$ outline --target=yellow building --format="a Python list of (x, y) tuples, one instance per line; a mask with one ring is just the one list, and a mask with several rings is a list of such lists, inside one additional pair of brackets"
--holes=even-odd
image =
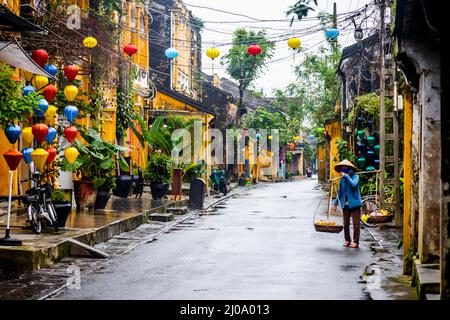
[[(339, 174), (334, 169), (335, 165), (339, 162), (337, 157), (338, 153), (338, 147), (337, 142), (341, 137), (341, 124), (339, 119), (333, 119), (325, 122), (324, 127), (327, 134), (329, 147), (328, 150), (328, 168), (329, 176), (326, 178), (331, 180), (339, 178)], [(337, 184), (338, 180), (336, 180), (335, 185), (337, 191)]]

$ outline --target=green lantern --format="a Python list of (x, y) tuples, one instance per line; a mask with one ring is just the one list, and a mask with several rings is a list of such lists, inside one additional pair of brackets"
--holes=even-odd
[(375, 144), (375, 137), (371, 136), (370, 135), (367, 139), (369, 146), (374, 146)]
[(362, 140), (365, 136), (365, 131), (363, 130), (358, 130), (357, 132), (358, 138)]
[(363, 167), (366, 161), (367, 160), (363, 157), (359, 157), (357, 161), (358, 161), (358, 165), (360, 168)]
[(366, 171), (375, 171), (376, 169), (372, 166), (368, 166), (366, 169)]
[(375, 151), (378, 155), (380, 152), (380, 145), (375, 145), (374, 148)]

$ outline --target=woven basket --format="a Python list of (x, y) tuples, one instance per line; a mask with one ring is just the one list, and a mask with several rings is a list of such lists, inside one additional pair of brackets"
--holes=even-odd
[(314, 225), (316, 232), (320, 232), (335, 233), (339, 233), (343, 230), (343, 226), (342, 225), (332, 226), (327, 226), (315, 224)]
[(367, 218), (367, 222), (372, 223), (388, 223), (392, 221), (394, 217), (394, 216), (392, 213), (391, 215), (381, 216), (370, 216)]

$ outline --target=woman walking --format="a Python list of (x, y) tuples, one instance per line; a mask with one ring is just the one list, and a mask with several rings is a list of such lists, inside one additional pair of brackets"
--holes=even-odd
[[(344, 160), (335, 166), (335, 170), (341, 174), (337, 196), (333, 203), (336, 208), (339, 203), (343, 210), (344, 230), (345, 242), (344, 247), (359, 248), (360, 229), (360, 220), (361, 216), (360, 209), (362, 204), (359, 186), (359, 176), (354, 173), (358, 170), (349, 160)], [(350, 235), (350, 217), (352, 218), (353, 226), (353, 242)]]

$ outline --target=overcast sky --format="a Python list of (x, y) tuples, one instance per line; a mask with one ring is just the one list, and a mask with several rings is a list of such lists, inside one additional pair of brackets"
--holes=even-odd
[[(250, 27), (255, 30), (266, 28), (270, 38), (283, 37), (294, 34), (302, 41), (302, 46), (311, 52), (326, 44), (323, 32), (317, 32), (304, 36), (306, 30), (319, 24), (317, 19), (309, 19), (308, 21), (296, 22), (290, 28), (290, 22), (285, 13), (290, 5), (294, 4), (296, 0), (217, 0), (213, 1), (197, 0), (183, 0), (193, 14), (206, 22), (203, 34), (203, 71), (212, 74), (212, 64), (210, 59), (206, 57), (205, 52), (208, 48), (214, 45), (220, 49), (222, 55), (227, 52), (229, 46), (223, 45), (231, 42), (233, 31), (239, 27)], [(283, 88), (294, 80), (294, 76), (292, 72), (294, 60), (292, 52), (287, 46), (287, 42), (283, 40), (277, 43), (275, 55), (271, 60), (280, 60), (269, 63), (265, 74), (255, 82), (255, 87), (258, 91), (262, 88), (267, 95), (271, 95), (273, 90), (277, 88)], [(372, 2), (369, 0), (336, 0), (338, 14), (356, 10)], [(345, 46), (354, 44), (353, 35), (354, 28), (347, 20), (340, 28), (342, 32), (338, 42)], [(247, 18), (195, 7), (189, 5), (203, 6), (249, 16), (257, 19), (286, 20), (274, 22), (252, 22)], [(333, 1), (327, 0), (318, 0), (319, 9), (332, 13)], [(216, 59), (214, 65), (215, 72), (222, 76), (229, 77), (225, 72), (224, 67), (220, 65), (220, 61)], [(295, 56), (296, 63), (300, 62), (304, 54)], [(310, 13), (309, 18), (315, 16), (318, 11)], [(229, 22), (244, 21), (237, 23)], [(346, 26), (345, 30), (341, 29)]]

